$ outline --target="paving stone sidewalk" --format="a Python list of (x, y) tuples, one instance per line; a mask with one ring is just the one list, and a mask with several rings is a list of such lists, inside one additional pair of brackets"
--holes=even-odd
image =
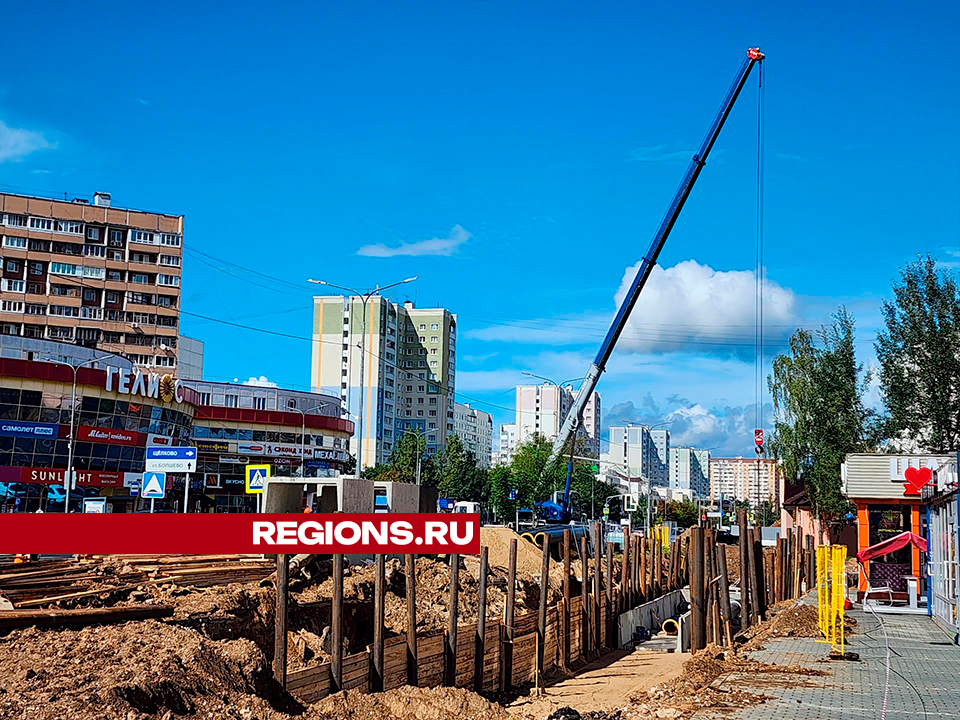
[(880, 720), (882, 713), (886, 668), (885, 628), (891, 651), (890, 676), (886, 720), (960, 720), (960, 647), (926, 615), (882, 615), (883, 627), (872, 613), (853, 610), (850, 614), (857, 622), (857, 631), (849, 639), (848, 649), (860, 654), (860, 662), (826, 661), (829, 647), (810, 638), (789, 638), (769, 641), (766, 649), (750, 654), (753, 658), (767, 663), (804, 666), (826, 671), (826, 676), (812, 677), (784, 674), (753, 674), (731, 673), (715, 680), (714, 687), (754, 692), (770, 697), (765, 703), (722, 714), (707, 709), (694, 714), (695, 720), (767, 720)]

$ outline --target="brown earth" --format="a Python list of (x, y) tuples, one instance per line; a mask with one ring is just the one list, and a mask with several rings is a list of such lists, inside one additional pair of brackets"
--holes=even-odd
[[(744, 634), (748, 639), (741, 650), (750, 651), (762, 648), (765, 642), (771, 639), (787, 637), (821, 637), (819, 622), (819, 613), (816, 606), (796, 604), (791, 600), (773, 606), (771, 610), (774, 614), (772, 618), (758, 626), (752, 627)], [(855, 632), (856, 620), (845, 616), (844, 634), (849, 636)]]
[(361, 718), (369, 720), (513, 720), (512, 716), (501, 706), (491, 703), (475, 693), (466, 690), (445, 687), (428, 689), (408, 687), (402, 687), (385, 693), (369, 694), (348, 691), (327, 697), (311, 707), (308, 717), (312, 720), (323, 718)]

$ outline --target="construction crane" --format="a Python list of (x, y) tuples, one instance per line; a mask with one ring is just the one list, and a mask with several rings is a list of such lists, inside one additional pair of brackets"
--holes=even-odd
[[(749, 48), (739, 69), (737, 75), (699, 148), (690, 161), (681, 182), (651, 243), (641, 262), (634, 279), (601, 346), (582, 383), (575, 400), (564, 421), (553, 447), (545, 468), (551, 468), (574, 437), (587, 401), (591, 396), (637, 301), (648, 279), (660, 253), (699, 175), (716, 140), (754, 65), (762, 61), (765, 57), (759, 48)], [(570, 494), (573, 460), (568, 461), (566, 483), (562, 506), (562, 522), (569, 522), (570, 512)]]

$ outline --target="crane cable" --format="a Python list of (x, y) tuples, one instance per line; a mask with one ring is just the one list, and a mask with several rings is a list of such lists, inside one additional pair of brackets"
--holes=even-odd
[[(762, 429), (763, 362), (763, 224), (764, 178), (764, 94), (763, 75), (765, 63), (760, 63), (758, 70), (757, 159), (756, 231), (755, 308), (755, 428)], [(760, 481), (758, 469), (758, 493)]]

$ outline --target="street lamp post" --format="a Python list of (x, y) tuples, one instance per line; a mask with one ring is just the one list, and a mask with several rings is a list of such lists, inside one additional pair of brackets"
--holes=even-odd
[(54, 362), (71, 368), (73, 376), (70, 412), (70, 420), (68, 442), (68, 453), (67, 466), (64, 483), (65, 505), (64, 512), (69, 514), (70, 487), (73, 483), (74, 472), (73, 467), (74, 440), (75, 420), (75, 412), (78, 372), (79, 369), (87, 364), (104, 360), (109, 356), (91, 358), (76, 365), (57, 361)]
[(339, 408), (339, 404), (330, 402), (320, 402), (315, 406), (307, 410), (303, 410), (295, 406), (296, 400), (291, 398), (288, 404), (288, 410), (294, 411), (300, 413), (302, 417), (301, 433), (300, 440), (300, 465), (299, 469), (300, 477), (305, 477), (305, 419), (306, 415), (324, 407), (331, 406), (335, 406)]
[[(416, 472), (416, 485), (419, 486), (421, 479), (421, 462), (422, 456), (425, 451), (425, 436), (418, 430), (417, 434), (418, 442), (418, 450)], [(420, 439), (423, 439), (422, 450)]]
[(361, 339), (359, 344), (360, 354), (360, 404), (358, 416), (357, 461), (357, 474), (359, 475), (363, 468), (363, 457), (362, 453), (363, 441), (364, 378), (365, 360), (366, 351), (365, 347), (366, 325), (366, 304), (369, 299), (384, 290), (417, 280), (418, 276), (414, 276), (391, 284), (383, 286), (377, 285), (374, 289), (364, 293), (345, 286), (338, 285), (321, 280), (309, 278), (308, 282), (346, 291), (361, 299), (362, 305)]

